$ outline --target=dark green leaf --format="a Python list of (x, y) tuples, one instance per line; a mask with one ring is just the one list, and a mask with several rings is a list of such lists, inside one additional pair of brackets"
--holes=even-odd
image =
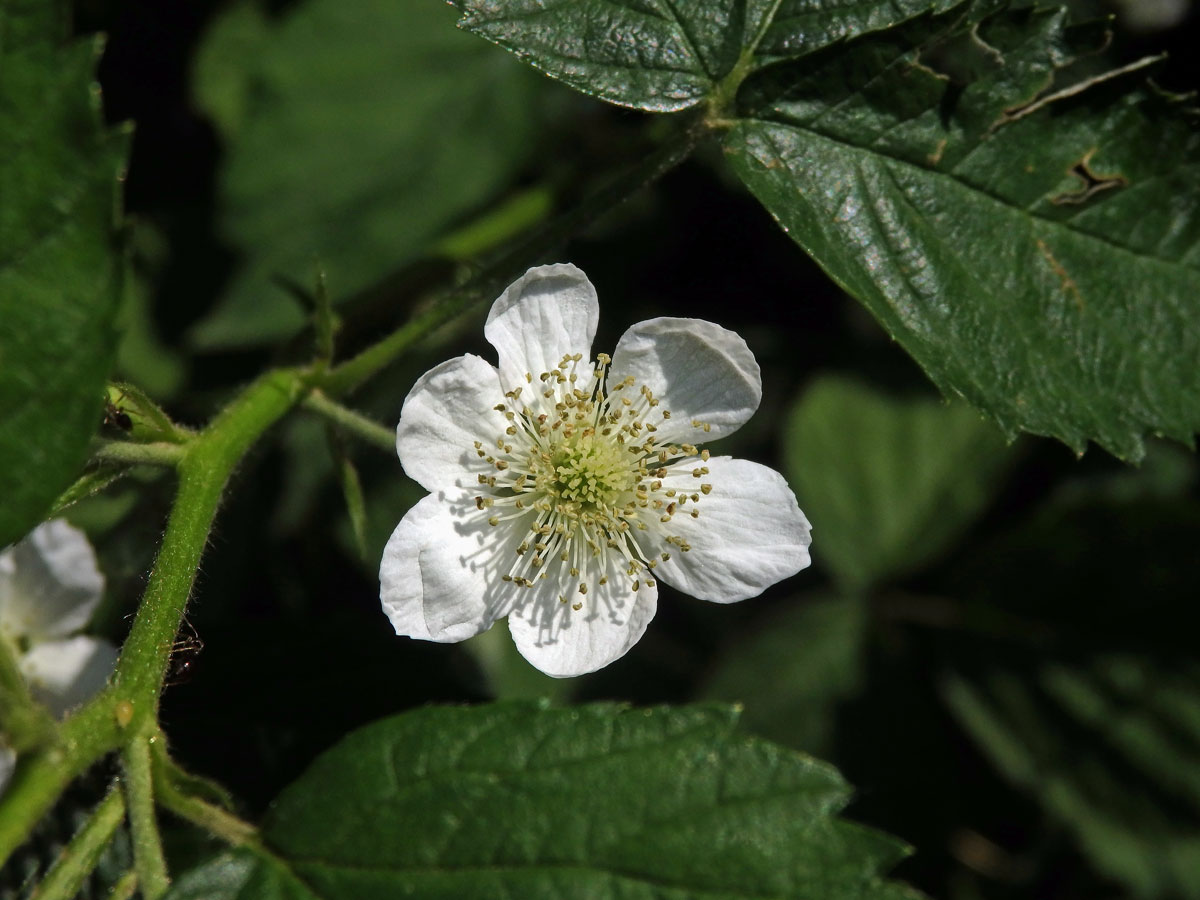
[(1087, 666), (1045, 665), (1034, 680), (997, 670), (978, 682), (952, 676), (944, 687), (950, 706), (984, 751), (1008, 778), (1034, 793), (1054, 817), (1070, 827), (1098, 870), (1124, 883), (1138, 897), (1200, 897), (1200, 670), (1193, 666), (1174, 672), (1157, 668), (1136, 657), (1116, 656), (1099, 659)]
[(750, 634), (730, 642), (700, 694), (701, 698), (743, 703), (742, 725), (765, 737), (819, 756), (832, 751), (837, 703), (855, 695), (864, 685), (866, 674), (867, 607), (860, 598), (797, 598), (790, 608), (769, 617)]
[(1085, 77), (1073, 62), (1092, 32), (1066, 28), (1063, 12), (1023, 11), (991, 18), (977, 29), (954, 31), (954, 19), (928, 19), (767, 69), (747, 81), (739, 98), (744, 116), (725, 139), (732, 167), (790, 234), (848, 291), (863, 301), (946, 394), (960, 394), (996, 419), (1009, 434), (1022, 430), (1055, 436), (1081, 451), (1090, 439), (1123, 458), (1138, 459), (1145, 432), (1161, 433), (1189, 443), (1200, 422), (1200, 133), (1179, 100), (1136, 85), (1142, 74)]
[(57, 495), (69, 485), (85, 460), (87, 443), (100, 423), (104, 385), (116, 351), (115, 322), (123, 260), (116, 237), (116, 189), (124, 158), (125, 140), (102, 127), (99, 94), (92, 78), (99, 44), (93, 39), (68, 40), (69, 26), (60, 4), (34, 0), (4, 0), (0, 5), (0, 410), (0, 547), (20, 537), (40, 521)]
[(285, 336), (305, 323), (306, 313), (277, 283), (311, 284), (315, 258), (327, 272), (331, 294), (338, 299), (365, 288), (419, 255), (460, 218), (502, 190), (534, 145), (534, 122), (541, 85), (535, 75), (453, 28), (454, 12), (433, 0), (414, 3), (308, 0), (275, 22), (247, 2), (232, 8), (206, 38), (197, 63), (197, 100), (215, 121), (228, 149), (220, 182), (223, 233), (245, 256), (223, 303), (192, 335), (199, 346), (214, 347), (253, 343)]
[(185, 874), (175, 882), (168, 895), (168, 900), (280, 900), (315, 900), (316, 895), (288, 874), (285, 867), (270, 860), (256, 858), (246, 851), (226, 853), (200, 867)]
[(945, 594), (967, 597), (957, 617), (965, 627), (945, 652), (950, 661), (942, 689), (954, 713), (999, 770), (1038, 799), (1055, 823), (1067, 825), (1098, 871), (1121, 881), (1133, 895), (1143, 897), (1200, 897), (1200, 669), (1195, 662), (1195, 635), (1200, 624), (1200, 575), (1193, 561), (1200, 536), (1200, 505), (1187, 494), (1196, 472), (1195, 457), (1173, 447), (1155, 445), (1141, 469), (1077, 477), (1048, 499), (1032, 519), (1020, 522), (958, 564), (940, 587)]
[(734, 80), (767, 61), (798, 56), (847, 37), (890, 26), (930, 9), (954, 5), (946, 0), (760, 0), (450, 0), (463, 14), (460, 26), (506, 48), (535, 67), (585, 93), (625, 106), (656, 112), (673, 112), (691, 107), (721, 94), (721, 82), (737, 68)]
[(560, 710), (532, 704), (504, 704), (487, 707), (423, 709), (364, 728), (324, 755), (274, 805), (262, 832), (275, 859), (266, 863), (244, 855), (227, 856), (179, 880), (169, 898), (373, 900), (406, 896), (429, 898), (688, 898), (914, 898), (913, 891), (878, 876), (904, 854), (898, 841), (836, 818), (849, 793), (836, 771), (807, 757), (734, 733), (735, 715), (727, 708), (629, 709), (608, 704)]
[(1000, 432), (968, 407), (924, 399), (900, 400), (844, 379), (826, 378), (809, 387), (791, 412), (785, 429), (785, 461), (788, 478), (817, 533), (814, 555), (830, 568), (843, 589), (853, 593), (918, 569), (941, 552), (980, 514), (998, 485), (999, 475), (1012, 456)]

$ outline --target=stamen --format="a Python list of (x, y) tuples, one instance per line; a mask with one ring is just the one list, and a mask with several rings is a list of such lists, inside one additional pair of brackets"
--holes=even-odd
[[(521, 532), (531, 536), (513, 547), (512, 565), (501, 581), (530, 589), (537, 579), (550, 578), (557, 586), (560, 603), (572, 595), (581, 598), (570, 605), (577, 612), (588, 602), (619, 609), (624, 602), (618, 594), (589, 591), (589, 586), (608, 587), (610, 570), (627, 572), (623, 590), (634, 592), (657, 583), (638, 575), (669, 559), (668, 545), (687, 553), (691, 548), (684, 537), (666, 531), (677, 512), (697, 518), (696, 502), (712, 491), (709, 483), (699, 484), (699, 493), (664, 487), (664, 481), (678, 462), (698, 455), (706, 463), (710, 455), (691, 444), (658, 444), (656, 422), (672, 418), (649, 387), (628, 376), (610, 386), (606, 383), (612, 357), (598, 353), (594, 364), (582, 367), (582, 354), (563, 354), (556, 367), (542, 373), (525, 373), (524, 382), (540, 386), (527, 407), (518, 403), (523, 384), (505, 392), (506, 402), (493, 407), (505, 418), (504, 433), (488, 437), (496, 455), (490, 454), (483, 440), (473, 442), (477, 456), (488, 463), (490, 474), (476, 474), (484, 493), (474, 498), (477, 511), (487, 513), (490, 527), (518, 519)], [(697, 479), (709, 473), (706, 465), (687, 470)], [(708, 432), (706, 424), (695, 419), (692, 426)]]

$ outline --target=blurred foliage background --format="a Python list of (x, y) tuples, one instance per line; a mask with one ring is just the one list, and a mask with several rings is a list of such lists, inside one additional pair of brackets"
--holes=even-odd
[[(385, 538), (422, 491), (405, 478), (394, 455), (330, 436), (316, 419), (291, 418), (237, 475), (204, 564), (188, 621), (205, 646), (166, 696), (162, 721), (182, 762), (228, 786), (250, 817), (349, 728), (419, 704), (530, 695), (652, 703), (716, 699), (742, 702), (747, 728), (832, 761), (860, 791), (850, 814), (909, 840), (919, 851), (896, 874), (933, 896), (949, 898), (1200, 897), (1200, 668), (1196, 656), (1200, 499), (1195, 458), (1183, 448), (1154, 442), (1140, 469), (1026, 436), (1011, 446), (970, 408), (942, 403), (913, 363), (789, 241), (704, 150), (556, 254), (586, 270), (602, 297), (597, 350), (610, 348), (627, 325), (656, 314), (707, 317), (744, 335), (764, 369), (764, 405), (750, 425), (715, 449), (771, 464), (786, 473), (814, 527), (813, 568), (757, 599), (728, 608), (663, 592), (656, 624), (624, 660), (582, 680), (553, 682), (517, 658), (502, 628), (457, 647), (397, 639), (378, 607), (377, 564)], [(318, 259), (343, 319), (342, 352), (403, 322), (437, 288), (465, 278), (478, 258), (583, 196), (607, 174), (653, 149), (663, 122), (581, 98), (454, 27), (455, 13), (435, 0), (240, 3), (79, 0), (75, 27), (109, 34), (99, 74), (110, 120), (136, 122), (126, 194), (134, 275), (127, 284), (118, 377), (142, 387), (184, 423), (203, 423), (233, 388), (273, 363), (307, 358), (304, 305)], [(121, 640), (169, 509), (170, 479), (125, 480), (70, 514), (96, 540), (110, 584), (100, 629)], [(1186, 4), (1077, 2), (1083, 16), (1122, 12), (1110, 54), (1118, 63), (1165, 49), (1176, 53), (1158, 79), (1186, 91), (1198, 17)], [(487, 355), (480, 310), (447, 327), (354, 401), (390, 426), (413, 380), (433, 364), (466, 351)], [(355, 540), (335, 469), (344, 450), (361, 475), (368, 514), (362, 547)], [(201, 851), (181, 830), (171, 852), (182, 861)]]

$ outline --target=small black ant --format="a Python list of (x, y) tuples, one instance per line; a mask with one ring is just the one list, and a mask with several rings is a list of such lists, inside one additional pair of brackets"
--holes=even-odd
[(178, 636), (173, 646), (165, 681), (166, 687), (181, 684), (189, 680), (194, 671), (198, 655), (204, 648), (204, 643), (186, 616), (182, 622), (190, 634), (182, 634)]
[[(114, 426), (124, 431), (130, 431), (133, 426), (132, 418), (114, 401), (106, 396), (104, 403), (104, 416), (102, 422), (102, 426)], [(123, 391), (117, 399), (118, 403), (124, 396)]]

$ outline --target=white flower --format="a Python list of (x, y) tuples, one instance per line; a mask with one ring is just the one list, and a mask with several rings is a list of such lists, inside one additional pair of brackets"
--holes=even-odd
[(63, 520), (52, 520), (39, 526), (22, 541), (0, 552), (0, 638), (7, 642), (36, 699), (58, 716), (103, 688), (116, 662), (116, 649), (106, 641), (76, 634), (88, 623), (103, 594), (104, 580), (86, 535)]
[(696, 319), (658, 318), (633, 325), (619, 341), (613, 355), (590, 356), (599, 313), (595, 290), (581, 271), (569, 264), (532, 268), (493, 304), (484, 333), (498, 353), (498, 368), (471, 354), (447, 361), (421, 376), (405, 401), (397, 429), (397, 451), (406, 473), (431, 493), (407, 512), (385, 548), (381, 566), (381, 601), (398, 634), (432, 641), (461, 641), (485, 630), (505, 615), (518, 649), (535, 667), (558, 678), (591, 672), (624, 655), (641, 636), (656, 610), (658, 580), (702, 599), (725, 603), (749, 598), (809, 565), (810, 527), (780, 473), (755, 463), (710, 455), (693, 444), (731, 434), (753, 414), (762, 395), (759, 368), (741, 337), (714, 324)]

